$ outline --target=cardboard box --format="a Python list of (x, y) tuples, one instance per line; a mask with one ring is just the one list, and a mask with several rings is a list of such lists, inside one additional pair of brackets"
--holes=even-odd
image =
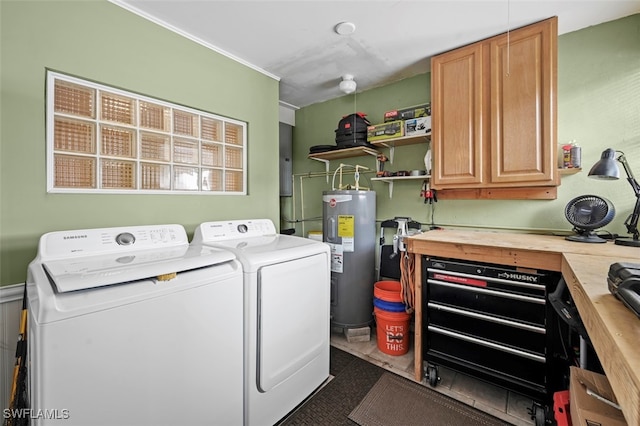
[(400, 137), (404, 135), (404, 124), (402, 120), (398, 120), (391, 122), (385, 123), (369, 126), (367, 129), (367, 139), (369, 142), (394, 138)]
[(422, 134), (422, 135), (427, 134), (431, 132), (431, 116), (426, 116), (424, 117), (409, 119), (404, 121), (405, 131), (405, 136), (412, 136)]
[(431, 107), (430, 103), (423, 104), (414, 106), (401, 109), (397, 109), (385, 112), (383, 122), (389, 122), (399, 120), (404, 120), (421, 117), (427, 116), (431, 116)]
[(574, 425), (595, 426), (600, 425), (605, 426), (622, 426), (627, 424), (621, 411), (610, 404), (602, 401), (602, 398), (614, 404), (618, 404), (606, 376), (572, 366), (570, 369), (570, 408), (571, 418)]

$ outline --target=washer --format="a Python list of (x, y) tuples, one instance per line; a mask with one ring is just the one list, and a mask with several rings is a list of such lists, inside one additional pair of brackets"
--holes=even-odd
[(66, 231), (47, 233), (40, 238), (37, 256), (29, 265), (27, 283), (28, 311), (29, 384), (32, 424), (39, 425), (201, 425), (208, 424), (237, 425), (243, 422), (243, 295), (242, 267), (231, 252), (208, 247), (191, 247), (182, 225), (159, 225)]
[(195, 231), (192, 245), (209, 245), (232, 251), (242, 264), (244, 272), (245, 304), (245, 425), (273, 425), (289, 413), (329, 377), (330, 319), (330, 247), (324, 243), (300, 237), (277, 234), (273, 222), (267, 219), (209, 222), (201, 224)]

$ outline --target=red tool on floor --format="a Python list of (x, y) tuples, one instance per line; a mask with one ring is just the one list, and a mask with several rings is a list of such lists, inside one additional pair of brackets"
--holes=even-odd
[(555, 392), (553, 396), (554, 402), (554, 417), (556, 421), (558, 426), (571, 426), (572, 424), (570, 412), (570, 393), (568, 389), (564, 391)]

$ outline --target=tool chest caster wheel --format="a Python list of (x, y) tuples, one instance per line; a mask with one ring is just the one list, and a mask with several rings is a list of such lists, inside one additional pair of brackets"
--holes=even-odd
[(438, 374), (438, 370), (437, 366), (428, 366), (427, 369), (427, 379), (429, 384), (433, 387), (437, 386), (437, 385), (440, 381), (441, 380)]
[(531, 415), (531, 419), (534, 420), (535, 426), (543, 426), (552, 424), (556, 423), (550, 419), (552, 415), (549, 411), (548, 407), (539, 404), (534, 402), (531, 408), (529, 408), (529, 414)]

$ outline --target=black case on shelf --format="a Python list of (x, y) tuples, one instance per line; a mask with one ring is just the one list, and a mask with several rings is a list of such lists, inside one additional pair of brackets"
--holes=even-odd
[(335, 131), (336, 134), (335, 139), (336, 145), (340, 148), (348, 148), (358, 146), (369, 146), (367, 139), (367, 127), (371, 124), (366, 118), (366, 113), (358, 112), (343, 117), (338, 123), (338, 127)]

